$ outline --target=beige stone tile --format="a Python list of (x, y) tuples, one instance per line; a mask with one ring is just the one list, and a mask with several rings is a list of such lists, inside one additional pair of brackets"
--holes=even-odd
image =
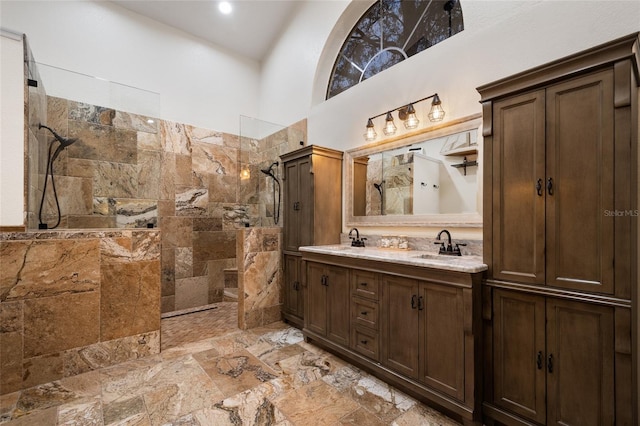
[(14, 393), (0, 394), (0, 423), (6, 421), (10, 419), (15, 408), (21, 392), (12, 392)]
[(181, 247), (175, 249), (175, 275), (176, 279), (187, 278), (193, 276), (193, 249), (190, 247)]
[(144, 150), (157, 151), (161, 151), (162, 147), (160, 140), (160, 136), (158, 132), (152, 133), (144, 131), (137, 131), (137, 148), (139, 151)]
[(137, 261), (141, 261), (160, 260), (161, 238), (161, 232), (156, 230), (154, 231), (142, 231), (134, 230), (132, 233), (132, 260)]
[(67, 175), (74, 177), (93, 178), (96, 165), (96, 160), (91, 160), (72, 158), (67, 158)]
[(162, 120), (160, 123), (161, 141), (164, 152), (165, 151), (183, 155), (191, 155), (191, 143), (185, 129), (184, 125), (178, 123)]
[(133, 130), (140, 132), (157, 133), (158, 131), (158, 125), (157, 120), (150, 120), (151, 117), (120, 111), (116, 111), (113, 121), (113, 125), (118, 128)]
[(188, 247), (192, 246), (193, 219), (189, 217), (163, 217), (161, 222), (162, 236), (162, 248), (181, 247)]
[(238, 189), (238, 180), (237, 176), (231, 175), (211, 175), (208, 180), (209, 188), (209, 202), (228, 203), (233, 203), (236, 201)]
[(176, 248), (170, 248), (168, 249), (162, 249), (161, 268), (161, 292), (162, 296), (169, 296), (175, 294), (175, 254)]
[(70, 215), (67, 219), (66, 227), (72, 229), (95, 229), (116, 228), (116, 216), (101, 216), (91, 215), (87, 216), (83, 215), (80, 216), (76, 215)]
[(46, 100), (47, 104), (46, 108), (47, 108), (46, 114), (47, 122), (46, 124), (56, 130), (60, 134), (64, 136), (68, 135), (68, 123), (69, 101), (65, 99), (51, 96), (47, 96)]
[(235, 231), (224, 231), (220, 232), (193, 232), (194, 261), (204, 261), (226, 259), (235, 259), (236, 255), (236, 235)]
[(210, 352), (202, 352), (194, 355), (194, 357), (213, 381), (226, 397), (228, 397), (247, 390), (277, 377), (276, 373), (252, 355), (247, 350), (241, 350), (230, 354), (219, 356), (210, 356)]
[(63, 361), (60, 353), (53, 354), (30, 358), (25, 359), (23, 363), (23, 388), (29, 388), (41, 384), (54, 381), (63, 378)]
[(37, 299), (29, 299), (24, 301), (24, 356), (27, 358), (59, 352), (71, 348), (85, 346), (95, 343), (99, 340), (100, 331), (99, 322), (95, 320), (100, 316), (100, 296), (96, 291), (78, 294), (69, 294)]
[(99, 419), (102, 419), (102, 405), (99, 397), (87, 398), (61, 405), (58, 409), (58, 416), (57, 425), (61, 426), (65, 425), (74, 426), (87, 426), (100, 425)]
[(0, 281), (0, 300), (10, 300), (53, 296), (70, 292), (89, 292), (97, 290), (99, 283), (99, 278), (95, 266), (98, 261), (98, 240), (67, 240), (65, 241), (6, 241), (0, 242), (0, 253), (3, 271)]
[(208, 304), (208, 294), (209, 290), (207, 277), (201, 276), (177, 279), (176, 277), (175, 298), (176, 310), (180, 310)]
[(143, 199), (151, 199), (156, 200), (160, 198), (160, 187), (158, 184), (161, 178), (161, 156), (160, 152), (152, 151), (139, 151), (137, 157), (137, 179), (138, 187), (136, 197)]
[(26, 414), (19, 410), (13, 413), (14, 415), (13, 420), (5, 425), (10, 426), (57, 426), (57, 407), (55, 406), (32, 412), (34, 413)]
[(67, 148), (69, 158), (78, 158), (94, 160), (105, 162), (135, 164), (137, 157), (137, 133), (131, 130), (117, 129), (110, 126), (71, 120), (69, 123), (69, 130), (70, 136), (78, 139), (78, 141)]
[(175, 154), (175, 183), (176, 187), (191, 187), (193, 184), (192, 159), (191, 155), (181, 155)]
[(101, 341), (111, 340), (122, 337), (143, 333), (160, 329), (160, 263), (156, 261), (109, 264), (101, 264), (101, 296), (100, 305)]
[(68, 108), (69, 120), (99, 124), (111, 126), (115, 117), (115, 110), (112, 109), (74, 101), (69, 101)]
[(103, 407), (103, 416), (105, 426), (116, 424), (139, 424), (145, 419), (149, 422), (143, 398), (140, 395), (129, 399), (125, 399), (120, 401), (115, 401), (109, 404), (105, 404)]
[[(176, 186), (175, 182), (176, 176), (176, 164), (175, 154), (171, 152), (162, 151), (161, 162), (161, 179), (159, 183), (160, 187), (160, 196), (162, 200), (169, 200), (173, 201), (175, 198), (175, 190)], [(173, 208), (175, 212), (175, 206)]]
[[(363, 408), (360, 408), (352, 412), (341, 418), (337, 424), (340, 425), (349, 425), (360, 426), (364, 425), (371, 426), (386, 426), (390, 424), (381, 420)], [(413, 426), (422, 424), (420, 423), (414, 423)]]
[(200, 143), (223, 146), (224, 140), (223, 133), (211, 130), (188, 125), (185, 125), (185, 130), (187, 135), (193, 143)]
[(209, 190), (205, 187), (178, 186), (176, 189), (175, 202), (176, 200), (176, 216), (206, 216), (209, 202)]
[(339, 422), (340, 419), (359, 408), (356, 402), (344, 396), (334, 389), (322, 381), (315, 381), (298, 389), (290, 391), (272, 400), (273, 404), (284, 413), (292, 423), (302, 425), (310, 419), (314, 419), (314, 424), (319, 425), (333, 425)]
[(261, 252), (257, 253), (244, 254), (244, 268), (243, 286), (241, 289), (245, 295), (245, 313), (252, 310), (262, 308), (274, 306), (280, 304), (281, 294), (281, 281), (280, 256), (279, 252)]
[(161, 301), (161, 312), (164, 313), (175, 311), (175, 298), (174, 294), (169, 296), (162, 296)]
[(418, 424), (428, 426), (460, 426), (461, 424), (431, 408), (424, 405), (420, 404), (403, 414), (394, 421), (394, 425), (401, 426), (413, 426)]
[(21, 302), (0, 302), (0, 395), (5, 394), (19, 390), (22, 386), (23, 368), (22, 362), (23, 354), (23, 311)]
[(136, 198), (138, 189), (138, 172), (137, 165), (104, 161), (97, 161), (93, 179), (93, 196), (117, 198)]

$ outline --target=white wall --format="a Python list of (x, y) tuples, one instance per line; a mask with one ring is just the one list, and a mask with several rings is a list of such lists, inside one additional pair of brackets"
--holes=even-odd
[(25, 210), (24, 201), (24, 134), (24, 61), (22, 37), (3, 32), (0, 36), (0, 106), (0, 225), (8, 227), (24, 225), (24, 214)]
[[(258, 116), (259, 63), (224, 51), (212, 44), (165, 25), (143, 17), (112, 3), (104, 1), (3, 1), (1, 5), (0, 24), (3, 28), (25, 33), (36, 61), (61, 68), (154, 92), (160, 93), (160, 118), (189, 124), (235, 134), (239, 133), (239, 115)], [(48, 93), (69, 93), (73, 87), (60, 90), (54, 81), (44, 83)]]
[[(341, 43), (333, 43), (333, 49), (326, 49), (318, 59), (319, 67), (315, 80), (313, 104), (308, 115), (308, 138), (310, 143), (346, 150), (364, 144), (363, 135), (367, 118), (419, 98), (438, 92), (449, 120), (481, 112), (476, 87), (510, 75), (640, 30), (640, 1), (483, 1), (461, 0), (465, 26), (464, 31), (326, 101), (320, 98), (326, 89), (328, 76)], [(351, 9), (363, 9), (362, 2), (352, 2), (343, 13), (348, 16)], [(330, 37), (344, 39), (344, 25), (340, 25)], [(291, 98), (289, 108), (304, 108), (305, 104), (296, 105), (297, 99)], [(379, 130), (383, 117), (377, 123)], [(263, 86), (270, 83), (263, 80)], [(428, 122), (423, 116), (423, 123)]]

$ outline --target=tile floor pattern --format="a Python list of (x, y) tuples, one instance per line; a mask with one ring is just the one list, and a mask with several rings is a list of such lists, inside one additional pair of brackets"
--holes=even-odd
[(128, 425), (144, 426), (155, 425), (277, 425), (281, 426), (316, 425), (434, 425), (451, 426), (459, 424), (423, 405), (392, 387), (312, 345), (305, 343), (300, 331), (281, 322), (243, 332), (236, 327), (237, 308), (235, 303), (219, 303), (217, 309), (162, 320), (162, 353), (157, 355), (49, 383), (0, 397), (0, 425), (5, 426), (30, 425)]

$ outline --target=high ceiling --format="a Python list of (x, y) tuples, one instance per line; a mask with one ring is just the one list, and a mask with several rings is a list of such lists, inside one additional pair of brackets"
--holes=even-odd
[(251, 59), (261, 61), (268, 53), (291, 17), (301, 0), (231, 0), (233, 11), (227, 15), (222, 14), (218, 8), (219, 0), (112, 0), (112, 2), (132, 11), (181, 30)]

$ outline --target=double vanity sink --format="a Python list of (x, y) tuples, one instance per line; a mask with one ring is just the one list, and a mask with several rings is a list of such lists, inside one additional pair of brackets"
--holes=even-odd
[(464, 255), (462, 256), (453, 256), (418, 250), (407, 250), (389, 249), (373, 247), (354, 247), (347, 245), (326, 245), (322, 246), (314, 246), (300, 247), (300, 251), (305, 252), (348, 257), (358, 259), (366, 259), (376, 261), (381, 261), (406, 265), (426, 267), (458, 272), (473, 273), (481, 272), (487, 270), (487, 265), (483, 263), (481, 256)]
[(406, 392), (442, 410), (468, 425), (478, 425), (480, 416), (478, 398), (480, 382), (475, 380), (474, 369), (480, 358), (479, 338), (482, 328), (480, 305), (480, 285), (487, 267), (480, 256), (455, 256), (425, 251), (339, 245), (299, 247), (302, 254), (302, 286), (304, 297), (304, 325), (303, 330), (306, 340), (325, 348)]

